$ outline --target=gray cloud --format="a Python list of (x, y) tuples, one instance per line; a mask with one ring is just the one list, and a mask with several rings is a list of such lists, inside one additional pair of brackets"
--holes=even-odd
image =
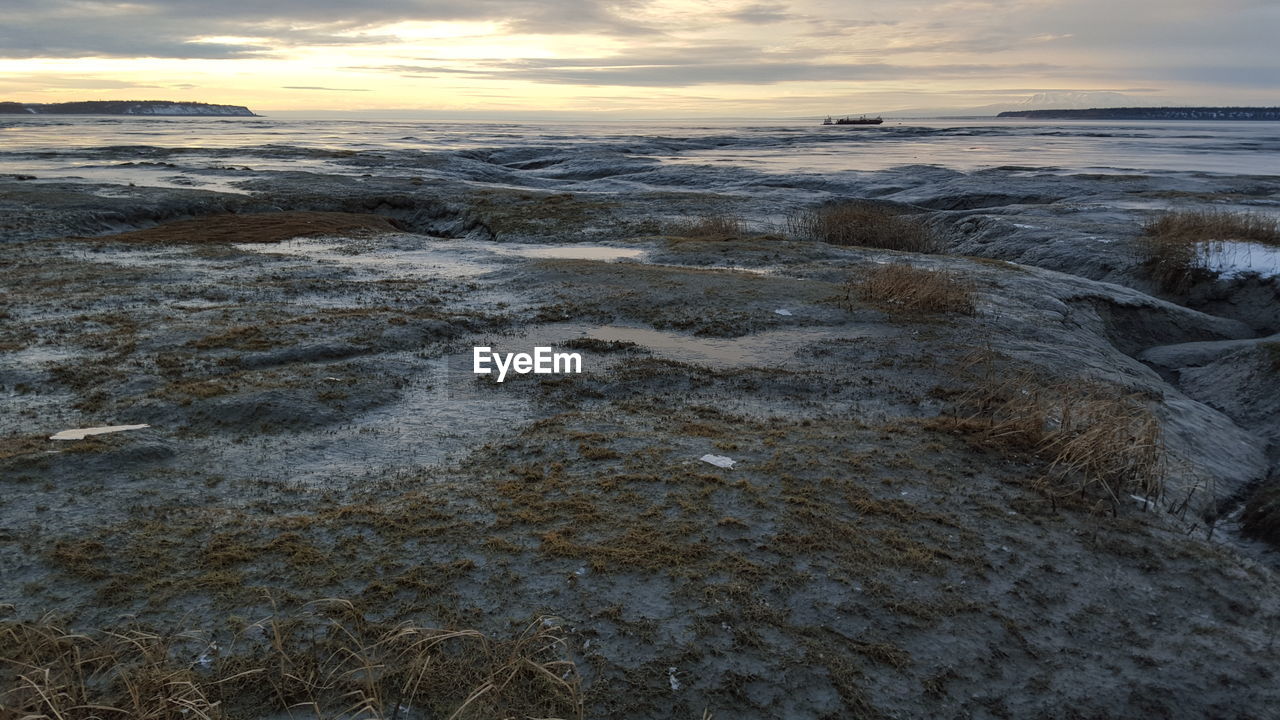
[(93, 76), (69, 76), (65, 75), (54, 77), (17, 77), (11, 76), (0, 79), (0, 84), (15, 86), (23, 86), (25, 90), (32, 87), (43, 88), (88, 89), (117, 89), (140, 88), (156, 88), (160, 86)]
[[(382, 60), (360, 70), (412, 77), (527, 81), (563, 85), (677, 88), (713, 84), (766, 85), (797, 81), (848, 83), (895, 80), (905, 94), (941, 78), (965, 78), (963, 85), (1144, 85), (1271, 92), (1280, 73), (1280, 55), (1274, 51), (1274, 29), (1280, 26), (1280, 4), (1273, 0), (1162, 0), (1157, 12), (1146, 4), (1098, 0), (900, 0), (880, 3), (830, 0), (737, 0), (723, 3), (696, 3), (669, 16), (655, 15), (650, 0), (187, 0), (1, 0), (0, 57), (147, 57), (213, 59), (272, 58), (294, 47), (392, 43), (378, 28), (401, 21), (488, 21), (508, 32), (602, 35), (631, 52), (616, 57), (502, 58), (474, 61), (421, 58)], [(201, 37), (245, 38), (221, 43), (194, 42)]]
[(771, 24), (794, 19), (798, 16), (790, 12), (787, 6), (782, 4), (754, 4), (726, 14), (729, 19), (750, 24)]
[(739, 62), (691, 62), (670, 57), (654, 62), (654, 58), (581, 58), (561, 60), (532, 59), (516, 61), (494, 60), (483, 61), (482, 69), (457, 70), (431, 66), (398, 65), (363, 69), (398, 73), (407, 76), (432, 77), (441, 72), (452, 72), (490, 79), (512, 79), (552, 84), (595, 86), (661, 87), (684, 87), (712, 84), (767, 85), (795, 81), (860, 81), (909, 79), (923, 77), (980, 77), (1030, 73), (1046, 74), (1062, 69), (1057, 66), (1044, 63), (1000, 65), (977, 64), (896, 65), (884, 63), (818, 62), (796, 60)]
[[(279, 48), (300, 45), (384, 43), (389, 38), (354, 34), (397, 21), (494, 21), (518, 32), (588, 33), (637, 36), (655, 33), (654, 29), (626, 19), (620, 11), (638, 5), (642, 0), (380, 0), (371, 4), (343, 0), (231, 0), (133, 0), (128, 3), (100, 0), (6, 0), (3, 23), (0, 27), (0, 57), (81, 57), (92, 56), (227, 59), (270, 56)], [(197, 38), (211, 36), (252, 37), (262, 40), (245, 44), (194, 43)]]
[(77, 28), (53, 20), (6, 21), (0, 28), (0, 57), (11, 58), (53, 57), (75, 58), (93, 56), (122, 57), (160, 57), (202, 59), (220, 59), (264, 56), (270, 52), (266, 46), (243, 44), (197, 43), (167, 34), (162, 24), (142, 31), (133, 24), (116, 20), (96, 23), (91, 27)]
[(1142, 72), (1150, 76), (1162, 78), (1171, 81), (1191, 82), (1214, 86), (1250, 87), (1265, 88), (1273, 99), (1271, 103), (1278, 94), (1275, 88), (1276, 78), (1280, 76), (1280, 64), (1274, 62), (1270, 64), (1256, 65), (1187, 65), (1144, 68)]
[(443, 74), (470, 75), (491, 75), (492, 71), (467, 69), (442, 66), (437, 66), (402, 64), (395, 65), (363, 66), (353, 66), (344, 69), (351, 70), (398, 74), (407, 77), (433, 77)]

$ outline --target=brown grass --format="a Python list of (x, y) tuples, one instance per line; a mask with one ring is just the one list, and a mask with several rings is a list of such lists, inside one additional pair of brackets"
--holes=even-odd
[(137, 629), (80, 634), (52, 621), (0, 624), (0, 686), (9, 688), (0, 698), (0, 717), (70, 720), (119, 717), (140, 720), (215, 719), (300, 710), (311, 717), (403, 717), (407, 706), (414, 716), (449, 718), (541, 717), (581, 718), (582, 702), (575, 666), (570, 662), (560, 626), (540, 618), (513, 640), (496, 641), (478, 631), (429, 629), (407, 625), (386, 626), (366, 621), (349, 602), (334, 600), (314, 605), (312, 610), (295, 617), (273, 617), (246, 627), (223, 647), (197, 634), (163, 634)]
[(935, 253), (943, 249), (940, 240), (922, 220), (896, 209), (859, 201), (853, 201), (801, 209), (789, 215), (786, 222), (787, 234), (798, 239), (820, 241), (835, 245), (868, 247), (911, 252)]
[(202, 350), (218, 348), (229, 348), (250, 351), (271, 349), (274, 345), (260, 326), (252, 325), (246, 325), (229, 328), (217, 333), (189, 342), (187, 346)]
[(1126, 494), (1153, 500), (1161, 497), (1169, 463), (1160, 425), (1142, 398), (1106, 384), (1091, 381), (1053, 382), (1027, 372), (1003, 376), (989, 369), (959, 400), (961, 415), (935, 420), (936, 426), (966, 434), (978, 444), (1005, 451), (1031, 453), (1050, 462), (1046, 488), (1055, 495), (1086, 495), (1100, 493), (1116, 510)]
[(856, 298), (892, 313), (915, 314), (957, 313), (973, 314), (977, 307), (972, 285), (954, 273), (916, 268), (903, 264), (875, 265), (861, 277), (851, 281), (845, 290), (850, 301)]
[(1217, 256), (1225, 252), (1224, 244), (1228, 242), (1249, 242), (1267, 245), (1280, 245), (1280, 220), (1254, 213), (1218, 211), (1176, 211), (1163, 214), (1144, 225), (1140, 248), (1143, 255), (1143, 266), (1150, 277), (1166, 292), (1183, 293), (1198, 282), (1212, 279), (1216, 275), (1211, 269)]
[(46, 451), (50, 449), (50, 443), (45, 435), (23, 435), (0, 438), (0, 460), (6, 460), (12, 458)]
[(724, 214), (705, 214), (700, 216), (685, 219), (671, 223), (666, 229), (666, 234), (674, 237), (710, 240), (729, 240), (742, 238), (749, 235), (744, 221), (736, 216)]

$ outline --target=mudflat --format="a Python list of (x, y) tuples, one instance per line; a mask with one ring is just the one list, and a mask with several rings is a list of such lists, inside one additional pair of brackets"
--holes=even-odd
[[(111, 695), (111, 677), (166, 677), (161, 700), (242, 718), (294, 716), (720, 718), (930, 717), (942, 706), (958, 717), (1267, 717), (1279, 703), (1280, 578), (1273, 549), (1240, 533), (1238, 514), (1276, 465), (1274, 385), (1274, 279), (1238, 277), (1182, 297), (1159, 293), (1140, 273), (1133, 216), (1106, 207), (1072, 215), (1052, 208), (1064, 186), (1105, 194), (1168, 181), (1044, 177), (1021, 185), (1011, 170), (1002, 200), (949, 174), (882, 203), (939, 237), (941, 253), (830, 245), (738, 213), (756, 201), (727, 195), (582, 194), (414, 185), (407, 181), (285, 180), (241, 198), (194, 190), (127, 189), (128, 202), (73, 185), (2, 183), (14, 231), (1, 256), (0, 380), (7, 409), (0, 420), (0, 601), (10, 609), (0, 635), (9, 706), (47, 713)], [(474, 346), (515, 353), (541, 345), (582, 354), (582, 374), (478, 376), (470, 371)], [(47, 439), (63, 429), (149, 425), (67, 442)], [(91, 649), (109, 658), (79, 687), (72, 672)], [(1072, 233), (1114, 237), (1096, 252), (1067, 251)], [(49, 669), (46, 686), (18, 683), (32, 668)], [(806, 205), (783, 197), (770, 210), (786, 213)], [(706, 454), (733, 459), (731, 469), (700, 460)]]

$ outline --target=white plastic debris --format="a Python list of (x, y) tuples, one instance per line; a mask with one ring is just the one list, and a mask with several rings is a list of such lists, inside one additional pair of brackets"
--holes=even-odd
[(669, 667), (669, 681), (672, 692), (680, 690), (682, 686), (676, 676), (677, 672), (677, 668), (673, 667)]
[(775, 309), (774, 313), (781, 316), (791, 316), (793, 315), (788, 309)]
[(700, 459), (700, 461), (723, 468), (730, 469), (734, 467), (736, 461), (735, 461), (728, 457), (711, 454), (705, 454)]
[(1150, 511), (1155, 509), (1155, 503), (1150, 499), (1135, 495), (1130, 495), (1130, 497), (1141, 511)]
[(51, 436), (49, 440), (80, 440), (86, 437), (95, 435), (115, 433), (146, 428), (151, 426), (144, 424), (134, 425), (110, 426), (65, 430), (57, 433)]

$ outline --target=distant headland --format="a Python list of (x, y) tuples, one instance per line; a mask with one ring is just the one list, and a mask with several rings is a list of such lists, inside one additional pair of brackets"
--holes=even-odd
[(84, 101), (47, 104), (37, 103), (0, 102), (0, 114), (18, 114), (99, 115), (183, 116), (233, 116), (256, 117), (247, 107), (189, 102), (159, 101)]
[(997, 117), (1040, 119), (1085, 120), (1200, 120), (1255, 121), (1280, 121), (1280, 107), (1125, 107), (1113, 108), (1009, 111), (999, 113)]

